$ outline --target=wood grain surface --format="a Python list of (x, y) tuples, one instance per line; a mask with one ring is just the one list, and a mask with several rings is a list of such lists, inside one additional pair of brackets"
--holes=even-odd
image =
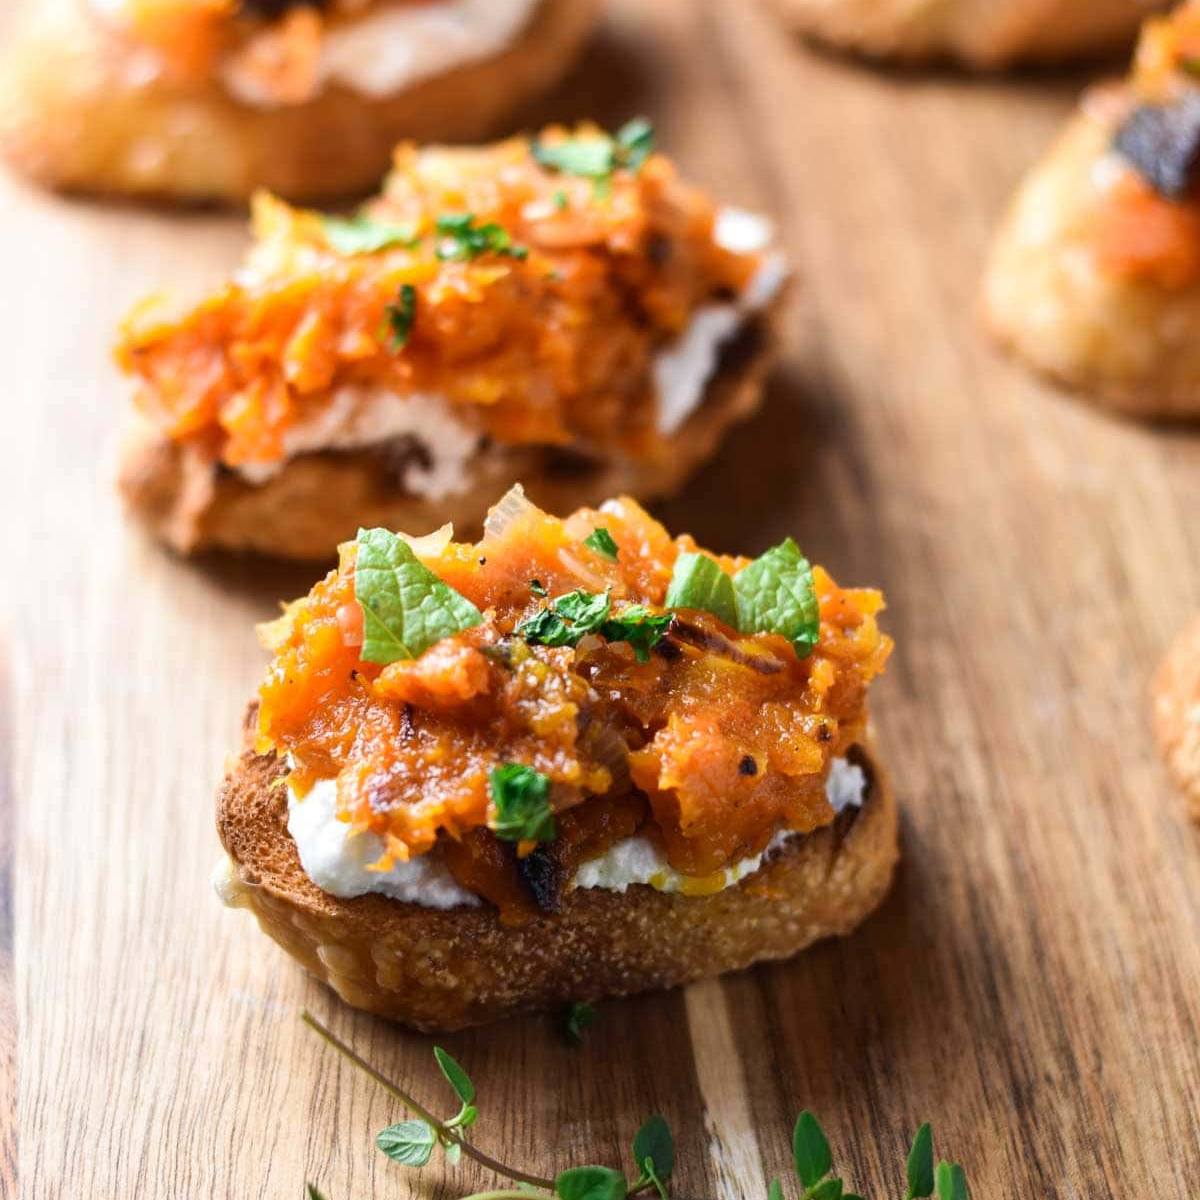
[[(1015, 182), (1065, 116), (1084, 74), (992, 79), (882, 73), (806, 52), (754, 5), (716, 0), (622, 0), (580, 71), (537, 115), (654, 116), (663, 143), (721, 196), (776, 213), (804, 284), (766, 410), (663, 515), (721, 550), (759, 549), (788, 532), (843, 581), (884, 586), (898, 652), (874, 702), (879, 735), (905, 806), (903, 867), (886, 907), (855, 936), (780, 965), (677, 992), (610, 1004), (583, 1049), (567, 1048), (550, 1018), (510, 1023), (445, 1040), (475, 1076), (483, 1101), (478, 1143), (543, 1172), (580, 1160), (619, 1163), (641, 1117), (661, 1110), (678, 1134), (680, 1197), (758, 1198), (787, 1165), (790, 1124), (802, 1105), (821, 1114), (849, 1183), (868, 1196), (898, 1196), (906, 1141), (920, 1120), (933, 1120), (941, 1152), (967, 1164), (975, 1197), (1194, 1197), (1200, 1194), (1200, 846), (1151, 749), (1145, 687), (1160, 652), (1200, 601), (1200, 435), (1117, 422), (1040, 384), (997, 356), (977, 332), (976, 295), (984, 244)], [(116, 319), (134, 299), (165, 284), (187, 293), (222, 277), (246, 241), (239, 217), (165, 214), (49, 198), (0, 181), (1, 345), (6, 369), (0, 737), (0, 1112), (12, 1113), (12, 1010), (16, 1010), (16, 1116), (0, 1139), (0, 1194), (27, 1197), (300, 1197), (310, 1177), (334, 1200), (459, 1194), (492, 1181), (472, 1169), (407, 1174), (373, 1150), (374, 1131), (400, 1115), (388, 1098), (329, 1054), (296, 1018), (305, 1003), (385, 1070), (431, 1099), (443, 1094), (426, 1039), (349, 1012), (211, 894), (213, 791), (263, 663), (250, 626), (310, 583), (313, 572), (243, 561), (177, 562), (125, 526), (111, 488), (115, 426), (126, 392), (106, 358)]]

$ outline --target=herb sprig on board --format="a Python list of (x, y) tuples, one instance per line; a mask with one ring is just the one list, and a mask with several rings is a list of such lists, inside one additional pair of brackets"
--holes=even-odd
[[(441, 1047), (434, 1047), (435, 1061), (459, 1103), (458, 1112), (442, 1120), (359, 1056), (305, 1009), (301, 1018), (331, 1046), (403, 1104), (416, 1117), (387, 1127), (376, 1136), (377, 1147), (397, 1164), (419, 1168), (427, 1164), (439, 1146), (450, 1165), (457, 1165), (465, 1155), (516, 1186), (476, 1193), (463, 1200), (621, 1200), (641, 1194), (656, 1193), (660, 1200), (669, 1200), (671, 1178), (675, 1168), (675, 1145), (669, 1125), (661, 1115), (654, 1114), (640, 1126), (632, 1141), (633, 1174), (602, 1166), (586, 1165), (568, 1168), (551, 1178), (526, 1172), (493, 1158), (468, 1142), (463, 1134), (479, 1117), (476, 1088), (465, 1070)], [(863, 1200), (862, 1196), (846, 1191), (841, 1177), (834, 1174), (832, 1149), (815, 1115), (804, 1109), (797, 1120), (792, 1135), (793, 1167), (801, 1190), (797, 1200)], [(935, 1165), (932, 1130), (928, 1122), (919, 1128), (906, 1160), (903, 1200), (971, 1200), (962, 1166), (942, 1160)], [(784, 1200), (785, 1191), (780, 1178), (771, 1180), (766, 1200)], [(306, 1184), (308, 1200), (326, 1200), (312, 1182)]]

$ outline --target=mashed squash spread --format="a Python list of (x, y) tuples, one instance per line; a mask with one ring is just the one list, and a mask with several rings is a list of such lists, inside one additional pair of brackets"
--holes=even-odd
[[(315, 784), (336, 780), (338, 813), (353, 831), (372, 833), (384, 849), (379, 869), (437, 850), (459, 885), (512, 913), (528, 909), (578, 866), (635, 834), (649, 839), (675, 871), (700, 879), (762, 852), (780, 831), (808, 832), (834, 820), (825, 785), (831, 764), (865, 738), (868, 684), (885, 666), (892, 645), (875, 622), (883, 600), (876, 591), (845, 589), (795, 554), (781, 574), (759, 569), (775, 551), (753, 561), (708, 555), (705, 595), (736, 595), (736, 611), (715, 600), (708, 607), (667, 606), (682, 570), (702, 555), (689, 536), (675, 538), (627, 498), (558, 520), (529, 505), (517, 491), (493, 511), (483, 542), (453, 543), (446, 532), (409, 543), (413, 565), (395, 568), (417, 637), (434, 608), (454, 614), (456, 631), (384, 663), (368, 643), (380, 636), (378, 618), (357, 578), (365, 538), (344, 547), (341, 564), (264, 632), (275, 656), (259, 693), (259, 750), (288, 757), (289, 785), (300, 804)], [(507, 832), (497, 787), (507, 771), (543, 798), (540, 831)], [(605, 614), (584, 633), (560, 637), (565, 598)], [(811, 637), (798, 637), (783, 614), (792, 601), (803, 610), (811, 600)]]
[(117, 359), (136, 380), (138, 409), (166, 435), (249, 477), (280, 462), (350, 396), (435, 397), (464, 429), (493, 444), (562, 446), (654, 462), (669, 455), (671, 440), (659, 423), (656, 355), (682, 335), (697, 312), (742, 296), (765, 263), (761, 252), (727, 248), (715, 234), (718, 212), (709, 199), (680, 180), (669, 160), (653, 152), (650, 128), (634, 121), (614, 138), (595, 128), (559, 129), (476, 149), (401, 147), (383, 194), (354, 218), (331, 218), (260, 196), (255, 206), (256, 247), (233, 282), (181, 318), (161, 318), (149, 307), (136, 312), (123, 327)]

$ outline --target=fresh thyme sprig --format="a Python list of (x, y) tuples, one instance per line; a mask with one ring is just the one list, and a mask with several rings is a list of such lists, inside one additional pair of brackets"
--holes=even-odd
[[(418, 1168), (427, 1164), (439, 1144), (451, 1165), (457, 1165), (463, 1153), (492, 1172), (515, 1182), (517, 1187), (474, 1193), (463, 1200), (622, 1200), (653, 1191), (660, 1200), (670, 1200), (670, 1181), (675, 1167), (675, 1147), (670, 1127), (661, 1115), (653, 1115), (638, 1129), (632, 1144), (635, 1172), (632, 1179), (612, 1168), (588, 1165), (568, 1168), (552, 1179), (524, 1172), (491, 1157), (468, 1142), (462, 1133), (477, 1121), (476, 1088), (465, 1070), (442, 1048), (434, 1047), (435, 1061), (460, 1103), (459, 1111), (443, 1121), (364, 1060), (305, 1009), (301, 1018), (325, 1041), (407, 1107), (418, 1118), (391, 1125), (377, 1135), (376, 1144), (392, 1161)], [(809, 1110), (803, 1110), (794, 1126), (792, 1143), (794, 1169), (803, 1191), (798, 1200), (864, 1200), (861, 1196), (845, 1191), (842, 1179), (833, 1174), (833, 1153), (818, 1120)], [(906, 1160), (906, 1185), (902, 1200), (969, 1200), (967, 1181), (962, 1166), (942, 1160), (935, 1167), (932, 1128), (927, 1122), (917, 1132)], [(770, 1181), (767, 1200), (785, 1200), (782, 1182), (777, 1177)], [(308, 1200), (326, 1200), (312, 1182), (306, 1184)]]

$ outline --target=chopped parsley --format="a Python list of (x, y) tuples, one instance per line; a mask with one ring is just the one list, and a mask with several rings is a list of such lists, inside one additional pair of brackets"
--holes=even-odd
[(439, 238), (436, 248), (437, 259), (444, 261), (470, 261), (484, 254), (494, 254), (523, 261), (528, 255), (527, 247), (515, 244), (507, 230), (493, 222), (476, 225), (473, 213), (456, 214), (444, 214), (437, 219), (436, 227)]
[(584, 544), (597, 553), (615, 563), (618, 558), (618, 547), (610, 532), (605, 527), (596, 527), (590, 535), (584, 539)]
[(591, 1003), (576, 1001), (569, 1004), (564, 1013), (564, 1030), (569, 1041), (577, 1045), (582, 1043), (584, 1039), (584, 1032), (595, 1023), (597, 1015), (596, 1008)]
[(364, 213), (360, 213), (348, 218), (326, 215), (321, 218), (324, 234), (328, 243), (334, 250), (346, 255), (369, 254), (394, 246), (413, 247), (421, 240), (411, 226), (395, 225), (377, 221)]
[(492, 770), (489, 777), (491, 796), (495, 811), (491, 827), (496, 836), (502, 840), (512, 842), (528, 841), (545, 842), (553, 840), (557, 832), (553, 813), (549, 803), (550, 781), (545, 775), (527, 766), (510, 762)]
[(355, 596), (364, 617), (364, 641), (360, 653), (362, 661), (383, 664), (417, 657), (436, 642), (482, 623), (480, 610), (421, 563), (406, 540), (382, 528), (358, 531), (354, 578)]
[(654, 129), (649, 121), (640, 117), (627, 122), (613, 138), (605, 134), (592, 134), (548, 144), (535, 139), (531, 143), (531, 155), (543, 167), (563, 174), (589, 178), (598, 192), (607, 192), (614, 171), (624, 168), (636, 173), (653, 152), (655, 143)]
[(650, 651), (661, 639), (671, 621), (670, 613), (655, 614), (642, 605), (632, 605), (617, 614), (612, 614), (609, 592), (590, 593), (580, 589), (556, 598), (550, 604), (517, 625), (515, 632), (529, 644), (556, 647), (577, 645), (586, 635), (595, 634), (610, 642), (626, 642), (632, 647), (638, 662), (648, 661)]
[(417, 295), (414, 285), (406, 283), (400, 286), (397, 301), (386, 306), (385, 311), (394, 349), (400, 350), (407, 344), (416, 315)]

